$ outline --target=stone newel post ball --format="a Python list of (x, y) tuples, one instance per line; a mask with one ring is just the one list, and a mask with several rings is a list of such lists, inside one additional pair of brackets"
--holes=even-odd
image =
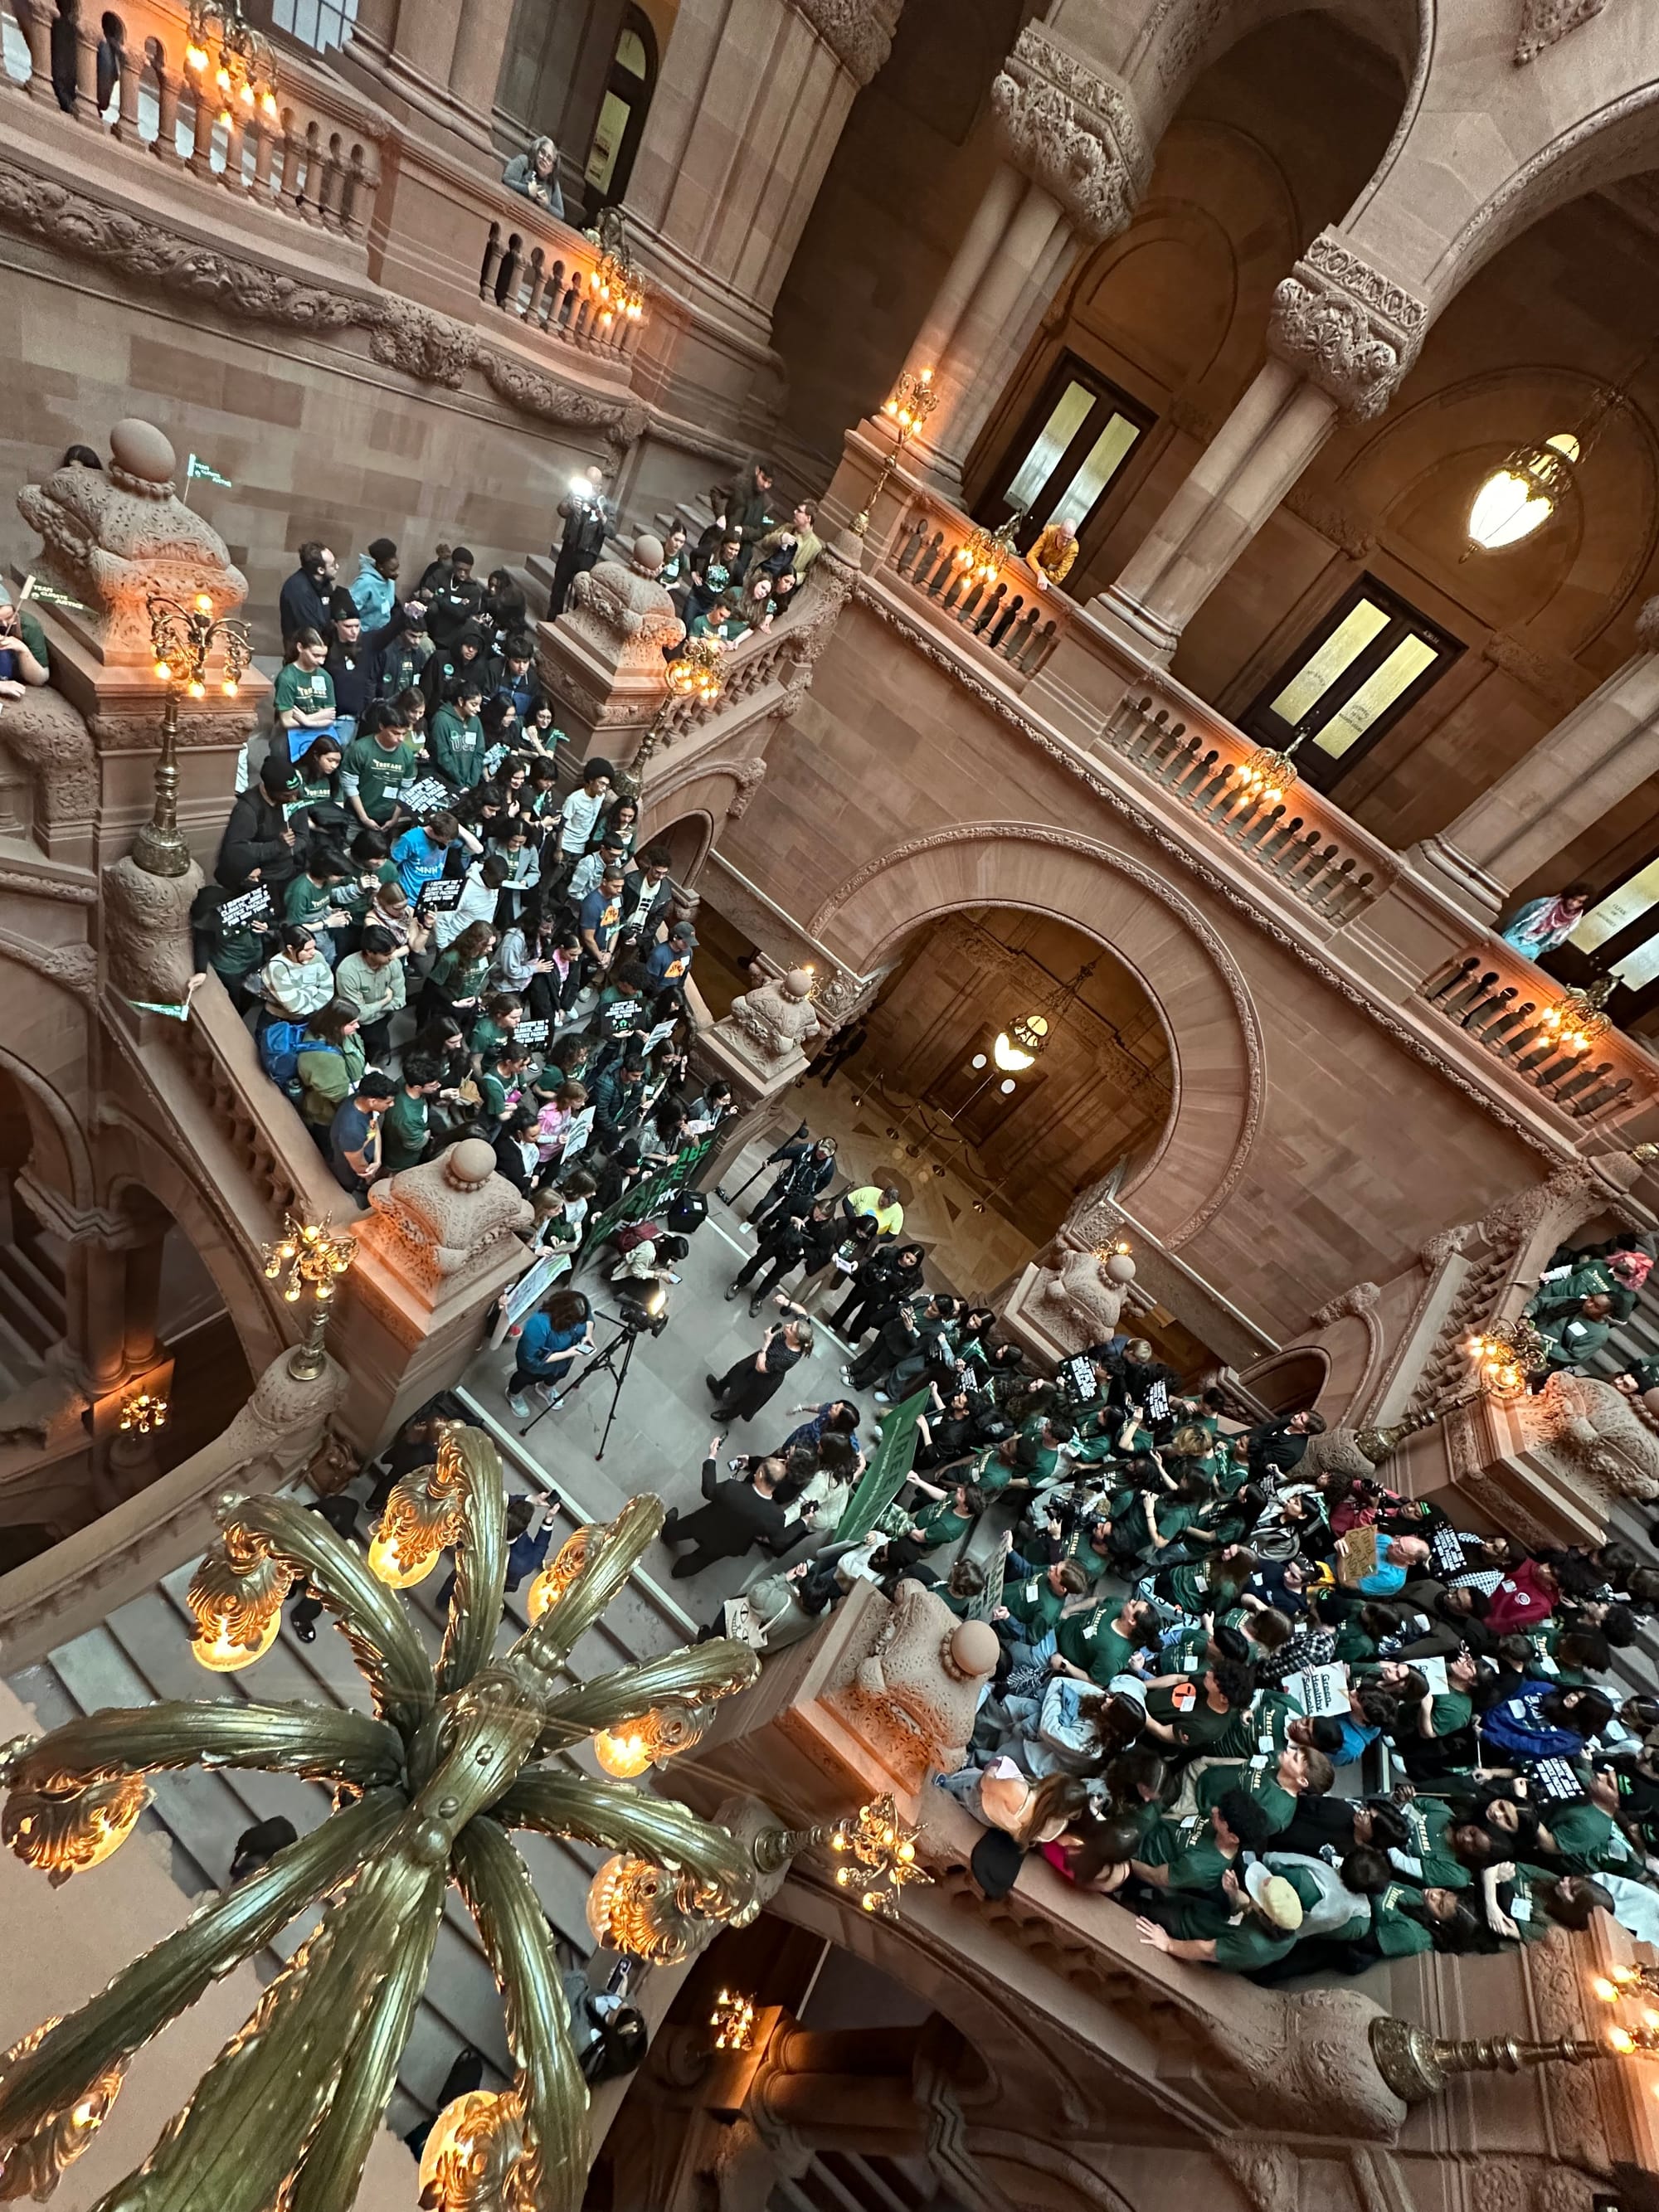
[(1133, 1258), (1126, 1254), (1111, 1253), (1105, 1261), (1105, 1273), (1114, 1283), (1125, 1284), (1134, 1280), (1137, 1270)]
[(992, 1675), (1000, 1662), (1000, 1646), (994, 1630), (988, 1621), (965, 1621), (955, 1629), (950, 1639), (950, 1650), (953, 1663), (963, 1679), (969, 1680)]
[(815, 978), (806, 969), (798, 969), (788, 970), (784, 979), (786, 987), (791, 996), (797, 999), (805, 999), (811, 995)]
[(114, 424), (109, 435), (112, 465), (124, 475), (161, 486), (173, 482), (176, 472), (176, 452), (161, 428), (138, 418), (125, 418)]
[(450, 1152), (447, 1164), (447, 1178), (459, 1188), (481, 1188), (495, 1171), (495, 1158), (491, 1146), (482, 1139), (465, 1139), (458, 1143)]

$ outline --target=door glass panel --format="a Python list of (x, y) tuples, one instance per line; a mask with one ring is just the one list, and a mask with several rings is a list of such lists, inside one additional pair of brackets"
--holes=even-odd
[(1632, 925), (1659, 902), (1659, 855), (1586, 912), (1572, 932), (1569, 942), (1583, 951), (1591, 951)]
[(1330, 720), (1313, 740), (1317, 747), (1334, 757), (1340, 758), (1380, 715), (1387, 711), (1438, 657), (1437, 646), (1413, 635), (1401, 641)]
[(1614, 965), (1611, 972), (1632, 990), (1642, 988), (1659, 977), (1659, 932)]
[(631, 110), (629, 105), (608, 90), (603, 99), (585, 179), (602, 192), (609, 190)]
[(643, 82), (647, 73), (647, 64), (644, 44), (638, 33), (632, 30), (624, 30), (619, 37), (615, 54), (615, 64)]
[(1076, 528), (1092, 508), (1139, 435), (1139, 427), (1121, 414), (1114, 414), (1099, 435), (1054, 509), (1049, 520), (1066, 523)]
[(1370, 600), (1361, 599), (1270, 704), (1270, 711), (1293, 726), (1301, 722), (1324, 694), (1388, 623), (1389, 616)]
[(1095, 404), (1097, 395), (1087, 386), (1075, 381), (1070, 383), (1032, 446), (1006, 494), (1007, 504), (1016, 511), (1030, 508)]

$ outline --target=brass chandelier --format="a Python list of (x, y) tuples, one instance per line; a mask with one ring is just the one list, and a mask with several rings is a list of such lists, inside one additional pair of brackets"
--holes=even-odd
[[(422, 2162), (422, 2204), (453, 2212), (489, 2203), (511, 2212), (578, 2212), (586, 2179), (586, 2099), (549, 1924), (511, 1832), (527, 1828), (610, 1850), (589, 1898), (589, 1920), (602, 1941), (647, 1960), (682, 1960), (756, 1912), (797, 1852), (826, 1843), (860, 1870), (853, 1887), (868, 1910), (888, 1910), (898, 1884), (918, 1878), (912, 1834), (883, 1802), (830, 1827), (784, 1830), (764, 1808), (723, 1827), (662, 1796), (592, 1778), (562, 1756), (590, 1736), (622, 1745), (626, 1771), (697, 1741), (702, 1708), (752, 1681), (758, 1662), (743, 1644), (711, 1640), (574, 1686), (563, 1668), (574, 1644), (601, 1616), (663, 1524), (661, 1501), (636, 1496), (611, 1524), (580, 1529), (536, 1578), (530, 1627), (497, 1659), (507, 1563), (504, 1485), (496, 1449), (481, 1431), (456, 1426), (443, 1435), (437, 1463), (395, 1486), (368, 1562), (309, 1510), (276, 1496), (222, 1498), (216, 1510), (223, 1539), (203, 1560), (189, 1594), (198, 1657), (216, 1671), (249, 1665), (268, 1648), (296, 1577), (336, 1615), (371, 1694), (374, 1715), (295, 1704), (161, 1702), (141, 1710), (100, 1711), (0, 1747), (0, 1838), (56, 1884), (108, 1857), (137, 1824), (152, 1772), (196, 1766), (264, 1769), (332, 1783), (331, 1816), (128, 1966), (76, 2014), (47, 2022), (0, 2057), (0, 2197), (46, 2194), (92, 2140), (138, 2050), (213, 1984), (320, 1903), (323, 1916), (137, 2172), (104, 2197), (101, 2212), (332, 2212), (350, 2203), (397, 2078), (453, 1879), (471, 1908), (502, 1996), (515, 2079), (501, 2094), (471, 2093), (439, 2115)], [(435, 1665), (391, 1591), (428, 1572), (453, 1544), (455, 1585)]]

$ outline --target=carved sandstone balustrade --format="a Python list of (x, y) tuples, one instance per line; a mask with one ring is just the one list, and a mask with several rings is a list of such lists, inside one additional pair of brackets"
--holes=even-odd
[(1000, 660), (1017, 679), (1034, 675), (1048, 658), (1072, 610), (1073, 603), (1058, 592), (1044, 592), (1030, 580), (1034, 573), (1023, 561), (1012, 560), (994, 579), (985, 579), (964, 558), (967, 532), (954, 510), (932, 501), (921, 501), (904, 521), (890, 565), (891, 573)]
[(1340, 926), (1365, 910), (1392, 881), (1398, 866), (1393, 854), (1368, 837), (1336, 808), (1298, 785), (1283, 795), (1245, 773), (1255, 749), (1218, 716), (1192, 727), (1174, 703), (1151, 690), (1126, 699), (1103, 731), (1103, 742), (1207, 823), (1237, 854), (1271, 875), (1312, 912)]
[(501, 199), (512, 211), (490, 217), (483, 240), (478, 278), (480, 301), (535, 333), (587, 353), (617, 361), (630, 350), (639, 321), (615, 310), (599, 296), (593, 278), (600, 252), (591, 240), (524, 198), (501, 194)]
[(1534, 965), (1493, 938), (1478, 949), (1439, 968), (1421, 987), (1424, 1003), (1577, 1123), (1603, 1123), (1623, 1105), (1651, 1098), (1658, 1073), (1650, 1057), (1615, 1030), (1581, 1026), (1582, 1010)]
[[(386, 126), (373, 110), (325, 71), (285, 51), (280, 58), (275, 115), (223, 95), (206, 71), (198, 74), (186, 63), (187, 16), (165, 0), (125, 0), (118, 13), (82, 12), (76, 114), (60, 119), (102, 131), (123, 144), (147, 150), (168, 167), (352, 241), (362, 241), (372, 217), (380, 176), (379, 136)], [(58, 113), (51, 70), (49, 0), (9, 0), (28, 53), (26, 79), (9, 66), (0, 81)], [(116, 78), (106, 108), (100, 112), (96, 93), (100, 33), (114, 21), (121, 27), (119, 41), (111, 40)], [(8, 59), (23, 64), (15, 40), (9, 42)]]

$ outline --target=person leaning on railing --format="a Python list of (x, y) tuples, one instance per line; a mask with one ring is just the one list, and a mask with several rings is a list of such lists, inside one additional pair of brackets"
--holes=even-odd
[(507, 163), (501, 179), (506, 188), (544, 207), (555, 219), (564, 220), (565, 209), (557, 174), (558, 151), (552, 139), (544, 137), (538, 139), (529, 153), (519, 154)]

